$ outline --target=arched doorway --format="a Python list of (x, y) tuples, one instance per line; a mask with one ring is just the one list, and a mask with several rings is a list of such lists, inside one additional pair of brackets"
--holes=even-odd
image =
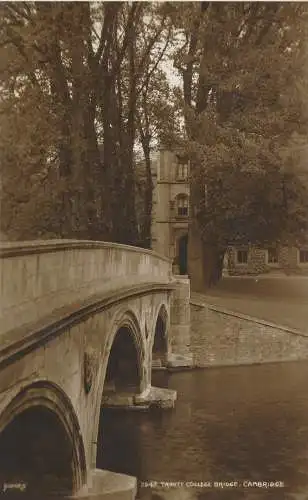
[(188, 253), (188, 234), (186, 234), (179, 238), (178, 243), (178, 251), (179, 271), (180, 275), (186, 275), (188, 271), (187, 261)]
[(166, 308), (162, 306), (159, 312), (156, 323), (154, 335), (154, 339), (152, 351), (152, 370), (159, 369), (165, 366), (167, 361), (168, 345), (166, 336), (167, 318)]
[[(26, 409), (14, 417), (3, 430), (0, 435), (0, 484), (17, 484), (24, 485), (27, 493), (39, 496), (53, 494), (68, 495), (72, 494), (74, 487), (73, 454), (73, 444), (58, 416), (51, 410), (43, 406), (35, 406)], [(13, 491), (8, 489), (5, 493), (11, 495)]]

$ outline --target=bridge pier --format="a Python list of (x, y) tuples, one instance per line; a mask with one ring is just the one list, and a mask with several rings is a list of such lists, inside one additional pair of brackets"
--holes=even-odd
[(177, 392), (173, 390), (157, 387), (151, 386), (144, 391), (144, 392), (139, 395), (135, 396), (135, 406), (142, 405), (147, 405), (149, 409), (152, 407), (164, 409), (169, 409), (174, 407), (177, 396)]
[(106, 408), (117, 409), (137, 410), (141, 411), (148, 410), (154, 407), (156, 408), (167, 409), (174, 407), (177, 396), (176, 391), (158, 387), (150, 386), (140, 394), (128, 393), (115, 393), (103, 396), (102, 406)]
[(170, 341), (171, 349), (168, 353), (167, 366), (168, 370), (175, 370), (188, 369), (193, 367), (193, 358), (190, 347), (191, 340), (190, 337), (190, 281), (188, 276), (176, 275), (175, 277), (175, 287), (173, 291), (171, 299), (170, 320)]

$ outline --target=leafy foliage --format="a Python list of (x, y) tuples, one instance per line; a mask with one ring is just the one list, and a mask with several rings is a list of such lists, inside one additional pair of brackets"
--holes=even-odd
[(157, 68), (155, 57), (159, 58), (159, 46), (170, 28), (162, 5), (156, 4), (114, 2), (92, 3), (85, 2), (55, 3), (22, 2), (18, 3), (3, 3), (1, 7), (2, 27), (0, 45), (2, 99), (0, 105), (0, 127), (3, 132), (1, 140), (2, 215), (1, 220), (2, 229), (13, 238), (31, 237), (54, 234), (59, 236), (102, 239), (134, 243), (138, 240), (134, 199), (135, 193), (134, 148), (136, 142), (137, 108), (140, 97), (145, 87), (150, 85)]
[[(150, 155), (156, 141), (175, 144), (181, 135), (181, 116), (185, 117), (185, 148), (191, 159), (191, 198), (193, 218), (190, 239), (202, 237), (202, 241), (223, 253), (227, 245), (239, 242), (297, 241), (307, 230), (307, 191), (305, 173), (307, 122), (307, 74), (307, 7), (304, 3), (142, 2), (63, 3), (5, 2), (1, 4), (0, 64), (1, 76), (0, 127), (2, 230), (12, 238), (56, 236), (104, 239), (150, 246), (152, 187)], [(143, 217), (139, 235), (136, 208), (136, 166), (133, 154), (138, 143), (142, 148), (145, 160), (144, 184), (141, 190)], [(174, 63), (183, 78), (183, 92), (170, 86), (164, 64), (172, 48)]]
[[(298, 175), (296, 161), (293, 154), (295, 133), (304, 142), (307, 136), (307, 109), (305, 99), (307, 93), (306, 54), (307, 30), (307, 8), (305, 4), (274, 3), (195, 3), (174, 5), (172, 13), (175, 22), (181, 31), (183, 43), (175, 52), (175, 62), (183, 78), (184, 111), (187, 136), (186, 147), (191, 156), (191, 202), (194, 216), (189, 239), (197, 241), (201, 234), (204, 244), (216, 248), (215, 253), (224, 252), (227, 246), (238, 242), (266, 244), (271, 241), (296, 242), (308, 229), (307, 181)], [(216, 266), (219, 259), (208, 259), (208, 267)], [(210, 281), (210, 269), (205, 280)]]

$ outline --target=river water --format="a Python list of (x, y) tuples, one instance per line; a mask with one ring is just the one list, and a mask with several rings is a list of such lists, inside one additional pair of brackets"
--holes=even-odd
[(287, 363), (236, 367), (215, 368), (175, 373), (170, 375), (160, 372), (154, 376), (154, 384), (177, 390), (178, 398), (175, 408), (169, 411), (153, 411), (149, 413), (110, 411), (102, 412), (103, 434), (98, 466), (112, 470), (137, 476), (140, 482), (139, 497), (145, 500), (171, 499), (184, 500), (202, 499), (293, 500), (308, 500), (308, 362)]
[[(152, 384), (177, 390), (178, 398), (174, 409), (161, 411), (157, 409), (149, 412), (102, 410), (102, 439), (98, 446), (98, 467), (136, 476), (139, 480), (139, 499), (147, 500), (308, 500), (308, 361), (236, 367), (213, 368), (170, 374), (164, 372), (156, 373)], [(20, 500), (33, 500), (33, 496), (26, 491), (16, 496)], [(4, 495), (12, 500), (15, 496), (14, 492)], [(46, 495), (37, 495), (37, 499), (46, 500)]]

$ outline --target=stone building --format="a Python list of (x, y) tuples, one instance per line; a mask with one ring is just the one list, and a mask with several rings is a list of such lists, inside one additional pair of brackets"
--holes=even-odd
[(189, 185), (188, 181), (189, 173), (189, 162), (185, 157), (172, 151), (166, 150), (160, 150), (160, 154), (156, 156), (156, 161), (153, 162), (153, 197), (152, 220), (152, 248), (159, 253), (169, 257), (173, 260), (175, 274), (187, 274), (187, 254), (189, 211)]
[[(152, 166), (153, 188), (152, 227), (152, 249), (172, 259), (175, 274), (189, 274), (187, 252), (189, 215), (189, 161), (182, 155), (173, 151), (162, 149), (153, 157)], [(308, 245), (300, 247), (275, 246), (268, 248), (260, 248), (254, 245), (228, 248), (224, 262), (224, 274), (235, 275), (254, 275), (268, 273), (303, 274), (308, 274)]]
[(261, 248), (252, 245), (235, 248), (236, 247), (229, 247), (225, 261), (226, 270), (229, 275), (244, 275), (251, 274), (253, 275), (269, 273), (300, 274), (308, 274), (308, 246), (304, 245), (298, 248), (289, 246), (275, 246), (267, 248)]

